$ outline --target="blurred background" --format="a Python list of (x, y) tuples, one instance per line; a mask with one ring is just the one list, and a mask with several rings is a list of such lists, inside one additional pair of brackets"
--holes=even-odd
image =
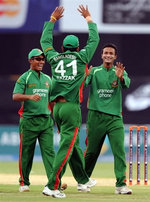
[[(125, 146), (127, 154), (128, 152), (128, 140), (129, 126), (134, 124), (141, 125), (147, 125), (149, 129), (150, 117), (150, 68), (149, 64), (150, 30), (150, 0), (64, 0), (0, 0), (0, 53), (1, 57), (0, 84), (1, 88), (0, 105), (0, 160), (18, 160), (19, 141), (18, 126), (19, 116), (17, 113), (21, 104), (12, 101), (12, 92), (17, 78), (23, 73), (29, 69), (29, 65), (27, 57), (30, 50), (34, 48), (40, 48), (40, 38), (44, 22), (49, 20), (51, 14), (56, 6), (61, 5), (65, 7), (64, 17), (59, 21), (55, 23), (54, 36), (54, 46), (57, 51), (61, 51), (61, 47), (63, 39), (67, 34), (74, 34), (78, 36), (80, 41), (80, 49), (85, 46), (88, 36), (87, 24), (83, 17), (82, 18), (77, 10), (79, 4), (88, 5), (93, 19), (97, 24), (100, 37), (100, 43), (92, 60), (89, 65), (97, 66), (101, 64), (101, 49), (104, 44), (110, 42), (116, 44), (118, 48), (118, 61), (124, 64), (131, 80), (131, 85), (129, 89), (123, 91), (123, 114), (125, 126)], [(83, 120), (82, 118), (81, 137), (81, 146), (84, 150), (85, 146), (84, 142), (86, 134), (86, 121), (87, 109), (86, 105), (88, 96), (88, 87), (84, 92), (84, 99), (81, 105)], [(102, 152), (104, 157), (110, 156), (110, 160), (112, 159), (107, 137)], [(55, 149), (57, 150), (60, 136), (55, 132)], [(41, 160), (38, 143), (34, 159)], [(49, 75), (51, 75), (50, 65), (46, 64), (43, 71)], [(134, 142), (136, 146), (136, 136)]]

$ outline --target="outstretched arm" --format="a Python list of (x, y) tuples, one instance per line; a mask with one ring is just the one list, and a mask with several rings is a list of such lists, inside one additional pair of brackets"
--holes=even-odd
[(89, 11), (88, 8), (87, 4), (85, 8), (83, 5), (79, 5), (79, 8), (77, 9), (86, 20), (88, 22), (93, 22)]

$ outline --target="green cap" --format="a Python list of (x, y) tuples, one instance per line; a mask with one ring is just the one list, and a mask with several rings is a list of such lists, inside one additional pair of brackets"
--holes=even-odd
[(30, 59), (35, 56), (38, 56), (44, 54), (40, 49), (36, 48), (34, 49), (33, 49), (29, 52), (28, 57), (28, 59)]
[(77, 37), (74, 35), (68, 35), (64, 38), (63, 43), (63, 47), (68, 48), (75, 48), (79, 47), (79, 41), (78, 37)]

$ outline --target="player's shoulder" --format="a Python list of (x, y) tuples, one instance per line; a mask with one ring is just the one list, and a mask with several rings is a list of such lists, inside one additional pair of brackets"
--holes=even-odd
[(24, 71), (24, 73), (20, 75), (18, 79), (25, 79), (28, 75), (29, 74), (27, 70), (25, 73)]
[(98, 70), (103, 68), (100, 66), (93, 66), (92, 69), (93, 71)]
[(51, 81), (51, 77), (48, 75), (42, 72), (40, 73), (44, 76), (43, 77)]
[(49, 78), (50, 80), (50, 76), (48, 74), (41, 72), (41, 74), (45, 77)]
[(92, 69), (94, 70), (99, 68), (99, 66), (93, 66)]
[(103, 70), (102, 66), (95, 66), (97, 67), (92, 67), (92, 71), (94, 75), (96, 73)]
[(27, 76), (28, 75), (27, 72), (24, 72), (23, 74), (19, 76), (16, 82), (16, 83), (21, 84), (25, 83)]

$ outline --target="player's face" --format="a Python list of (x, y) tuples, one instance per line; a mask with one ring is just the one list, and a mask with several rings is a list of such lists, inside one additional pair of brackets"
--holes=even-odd
[(110, 64), (113, 65), (114, 61), (117, 57), (117, 55), (115, 53), (115, 49), (111, 47), (107, 47), (103, 49), (103, 53), (102, 53), (101, 57), (103, 61), (103, 64), (108, 64), (106, 65)]
[(42, 71), (43, 67), (45, 63), (45, 58), (41, 55), (39, 56), (37, 56), (30, 59), (29, 61), (31, 65), (31, 69), (36, 71), (39, 72), (37, 71)]

